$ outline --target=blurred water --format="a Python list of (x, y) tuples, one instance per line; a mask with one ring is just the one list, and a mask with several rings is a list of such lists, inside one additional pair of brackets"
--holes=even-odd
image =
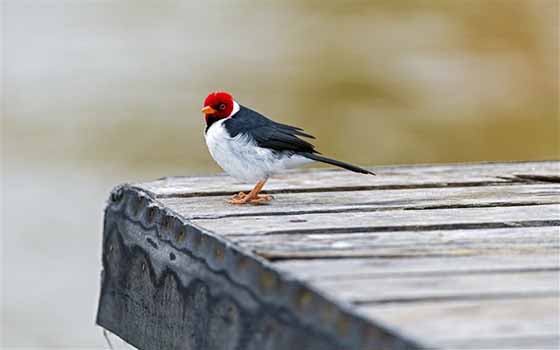
[(166, 176), (220, 171), (210, 158), (202, 139), (203, 119), (198, 110), (206, 93), (218, 89), (230, 90), (240, 101), (282, 122), (298, 124), (318, 137), (317, 145), (323, 153), (364, 165), (490, 160), (558, 159), (558, 2), (554, 0), (390, 1), (289, 1), (272, 3), (243, 1), (47, 1), (5, 0), (3, 5), (3, 175), (2, 346), (7, 347), (103, 347), (105, 342), (93, 324), (99, 284), (101, 223), (104, 201), (111, 187), (120, 182)]

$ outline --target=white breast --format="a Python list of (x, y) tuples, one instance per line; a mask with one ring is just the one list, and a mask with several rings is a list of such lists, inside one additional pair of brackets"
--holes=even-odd
[(270, 150), (258, 146), (245, 135), (239, 133), (236, 137), (231, 137), (223, 125), (227, 119), (223, 119), (213, 123), (206, 133), (205, 137), (208, 148), (213, 158), (224, 171), (230, 175), (243, 182), (252, 183), (267, 179), (273, 174), (285, 169), (296, 167), (311, 162), (309, 159), (296, 155), (281, 155)]

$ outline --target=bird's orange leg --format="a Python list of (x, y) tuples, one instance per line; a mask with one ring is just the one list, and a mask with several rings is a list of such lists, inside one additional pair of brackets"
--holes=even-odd
[(271, 201), (272, 197), (268, 195), (258, 195), (264, 186), (267, 180), (263, 180), (258, 182), (252, 190), (247, 194), (240, 192), (239, 194), (235, 195), (230, 200), (226, 201), (231, 204), (248, 204), (246, 203), (255, 204), (260, 204), (267, 201)]

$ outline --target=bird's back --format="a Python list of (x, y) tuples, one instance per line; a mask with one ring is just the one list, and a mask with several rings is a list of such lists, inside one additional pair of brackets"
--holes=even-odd
[(227, 119), (224, 126), (232, 137), (242, 134), (247, 135), (250, 139), (254, 140), (257, 146), (278, 152), (301, 153), (316, 153), (315, 148), (312, 144), (302, 139), (301, 137), (314, 138), (313, 136), (306, 133), (300, 128), (284, 124), (278, 123), (266, 117), (261, 114), (246, 107), (240, 105), (240, 110), (232, 117)]

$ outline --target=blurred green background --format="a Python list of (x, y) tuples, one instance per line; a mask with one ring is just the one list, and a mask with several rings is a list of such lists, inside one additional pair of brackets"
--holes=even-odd
[(102, 210), (107, 193), (116, 183), (172, 175), (187, 175), (221, 171), (210, 158), (203, 139), (204, 122), (199, 108), (208, 92), (220, 89), (230, 91), (241, 102), (279, 121), (299, 125), (316, 136), (318, 149), (328, 155), (367, 166), (402, 163), (456, 162), (494, 160), (559, 159), (558, 0), (310, 1), (88, 1), (6, 0), (2, 2), (3, 81), (2, 142), (3, 147), (2, 296), (2, 347), (104, 347), (100, 331), (93, 326), (99, 283)]

